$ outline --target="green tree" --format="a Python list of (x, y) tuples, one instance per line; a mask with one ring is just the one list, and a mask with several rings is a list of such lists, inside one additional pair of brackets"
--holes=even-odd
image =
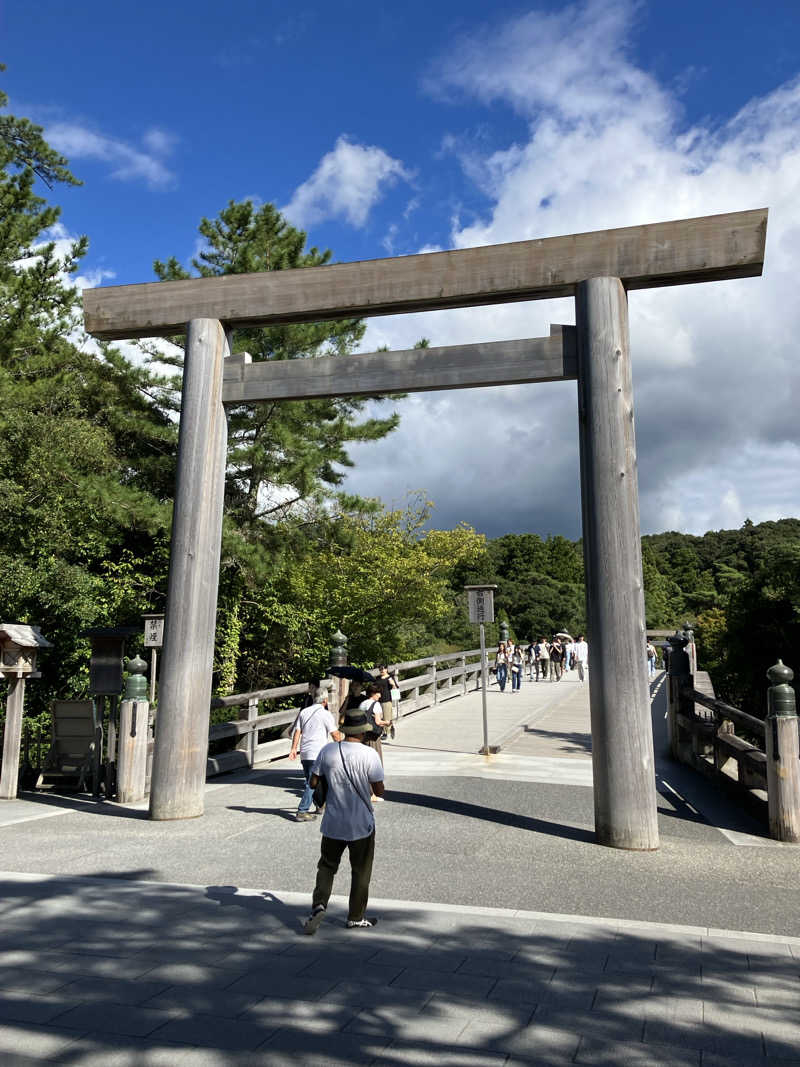
[(731, 703), (757, 715), (765, 715), (766, 689), (768, 685), (766, 672), (780, 657), (797, 672), (800, 664), (796, 659), (800, 645), (800, 542), (776, 544), (769, 550), (751, 578), (738, 586), (730, 599), (726, 613), (727, 625), (721, 650), (719, 671), (717, 678), (722, 695)]
[(427, 653), (435, 629), (457, 609), (450, 591), (455, 568), (480, 556), (485, 539), (463, 524), (452, 531), (427, 530), (431, 504), (415, 496), (404, 509), (384, 510), (376, 502), (340, 497), (336, 510), (320, 509), (313, 521), (282, 523), (283, 534), (299, 539), (289, 565), (275, 572), (259, 591), (254, 604), (245, 606), (238, 685), (293, 680), (296, 675), (311, 676), (323, 670), (329, 659), (331, 634), (339, 627), (348, 636), (350, 661), (363, 666)]
[[(175, 427), (150, 397), (156, 379), (106, 346), (94, 353), (71, 340), (79, 336), (78, 295), (70, 278), (87, 246), (84, 237), (63, 251), (63, 242), (54, 239), (60, 211), (37, 193), (37, 184), (77, 184), (64, 159), (45, 142), (40, 126), (4, 113), (0, 118), (0, 486), (0, 568), (3, 574), (4, 616), (38, 624), (57, 647), (43, 658), (44, 679), (31, 689), (29, 706), (43, 705), (52, 695), (73, 695), (85, 684), (85, 645), (77, 637), (83, 627), (124, 621), (149, 604), (165, 573), (168, 498), (175, 441)], [(8, 99), (0, 93), (0, 108)]]
[[(228, 691), (233, 684), (240, 650), (252, 662), (243, 644), (250, 630), (246, 619), (259, 609), (267, 618), (277, 604), (261, 601), (262, 591), (272, 586), (287, 567), (295, 567), (305, 554), (304, 540), (284, 527), (309, 529), (318, 506), (341, 485), (345, 469), (353, 465), (347, 450), (350, 443), (379, 440), (396, 427), (400, 418), (395, 411), (380, 419), (366, 412), (366, 399), (355, 397), (234, 406), (228, 409), (229, 441), (225, 531), (221, 566), (218, 617), (217, 691)], [(194, 275), (204, 277), (321, 266), (331, 262), (331, 252), (306, 247), (306, 234), (290, 225), (271, 203), (258, 207), (247, 201), (231, 202), (213, 219), (203, 218), (198, 228), (205, 245), (187, 271), (175, 257), (155, 262), (154, 269), (159, 280), (176, 280)], [(232, 349), (249, 352), (254, 362), (349, 355), (363, 337), (365, 324), (355, 319), (237, 329)], [(282, 623), (288, 626), (293, 603), (287, 602), (278, 610), (289, 613)], [(183, 361), (181, 352), (171, 360), (178, 368)], [(163, 364), (163, 351), (153, 357)], [(177, 390), (172, 405), (178, 406)]]
[[(263, 520), (288, 514), (296, 503), (320, 496), (341, 484), (344, 468), (351, 466), (347, 444), (380, 439), (396, 427), (400, 418), (395, 412), (382, 419), (364, 415), (365, 398), (337, 398), (239, 406), (229, 409), (229, 473), (226, 503), (228, 514), (244, 537), (261, 537)], [(229, 203), (215, 219), (204, 218), (198, 227), (206, 246), (191, 262), (196, 274), (203, 277), (319, 266), (330, 263), (331, 252), (306, 247), (306, 234), (290, 225), (271, 203), (256, 208), (250, 200)], [(312, 358), (317, 355), (344, 356), (353, 351), (363, 336), (366, 325), (359, 319), (239, 329), (235, 332), (233, 350), (249, 352), (254, 362)], [(174, 257), (153, 265), (159, 280), (173, 280), (192, 276)]]

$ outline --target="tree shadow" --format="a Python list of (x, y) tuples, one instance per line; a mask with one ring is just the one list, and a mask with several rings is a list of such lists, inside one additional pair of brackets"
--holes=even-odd
[(233, 885), (174, 886), (136, 881), (152, 872), (141, 868), (110, 878), (0, 877), (0, 898), (16, 905), (1, 928), (0, 1060), (23, 1064), (45, 1060), (67, 1067), (110, 1061), (128, 1067), (150, 1062), (190, 1063), (210, 1055), (217, 1064), (248, 1065), (440, 1063), (492, 1067), (508, 1062), (536, 1065), (650, 1063), (700, 1066), (701, 1057), (739, 1064), (765, 1062), (763, 1055), (796, 1059), (795, 1026), (786, 1025), (796, 1014), (800, 964), (787, 943), (705, 936), (703, 931), (506, 911), (481, 915), (464, 909), (385, 902), (374, 930), (354, 932), (344, 929), (345, 901), (336, 897), (316, 937), (304, 937), (298, 929), (308, 907), (285, 901), (280, 894), (243, 892)]

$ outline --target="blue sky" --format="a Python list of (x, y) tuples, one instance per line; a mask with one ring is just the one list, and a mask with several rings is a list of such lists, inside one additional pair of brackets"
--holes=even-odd
[[(57, 192), (65, 233), (90, 235), (83, 283), (151, 281), (153, 259), (194, 254), (200, 217), (215, 215), (231, 197), (273, 201), (340, 261), (581, 231), (763, 206), (772, 208), (765, 278), (631, 295), (631, 316), (643, 529), (702, 530), (800, 513), (800, 390), (795, 353), (800, 319), (794, 281), (800, 228), (800, 4), (777, 0), (763, 7), (737, 0), (650, 2), (598, 0), (568, 4), (440, 2), (297, 4), (269, 2), (100, 4), (3, 2), (0, 6), (0, 54), (12, 112), (34, 118), (69, 159), (84, 186)], [(580, 525), (574, 383), (421, 396), (401, 402), (402, 425), (390, 442), (356, 449), (350, 488), (400, 502), (408, 489), (425, 488), (435, 502), (440, 526), (466, 519), (493, 536), (511, 529), (578, 536)], [(364, 347), (406, 347), (423, 334), (438, 344), (541, 335), (552, 321), (574, 321), (569, 300), (372, 320)]]

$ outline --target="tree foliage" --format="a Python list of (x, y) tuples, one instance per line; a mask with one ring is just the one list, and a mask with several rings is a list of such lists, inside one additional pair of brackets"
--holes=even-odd
[[(397, 426), (399, 416), (393, 412), (383, 419), (363, 415), (367, 402), (360, 398), (336, 398), (240, 406), (229, 410), (229, 474), (226, 499), (227, 514), (245, 537), (261, 535), (260, 521), (289, 513), (293, 505), (310, 498), (321, 499), (325, 491), (340, 486), (345, 468), (353, 465), (346, 450), (349, 443), (380, 439)], [(196, 275), (203, 277), (320, 266), (330, 263), (331, 252), (306, 247), (306, 234), (290, 225), (271, 203), (257, 207), (249, 200), (229, 203), (215, 219), (204, 218), (198, 227), (205, 247), (191, 262)], [(235, 330), (233, 350), (249, 352), (254, 361), (306, 359), (320, 355), (344, 356), (353, 351), (365, 332), (365, 324), (356, 318)], [(159, 280), (175, 280), (192, 276), (174, 257), (153, 264)]]
[(77, 292), (70, 278), (87, 246), (86, 238), (66, 243), (56, 229), (60, 212), (35, 191), (36, 182), (77, 184), (64, 159), (47, 145), (38, 126), (10, 115), (0, 115), (0, 466), (0, 567), (3, 573), (3, 616), (9, 620), (37, 622), (59, 651), (45, 660), (46, 678), (30, 690), (30, 704), (85, 685), (85, 644), (78, 636), (84, 627), (106, 622), (110, 612), (140, 612), (164, 577), (175, 429), (149, 396), (152, 376), (107, 347), (94, 352), (78, 343)]
[[(682, 629), (687, 621), (694, 625), (701, 667), (710, 672), (718, 694), (733, 704), (763, 715), (767, 670), (779, 657), (796, 670), (800, 667), (800, 519), (788, 519), (756, 525), (747, 520), (740, 530), (710, 531), (701, 537), (673, 532), (642, 537), (642, 558), (647, 628)], [(523, 640), (563, 629), (574, 634), (586, 628), (581, 544), (558, 536), (543, 540), (534, 534), (509, 534), (487, 542), (485, 553), (475, 564), (458, 569), (452, 591), (455, 596), (464, 584), (484, 581), (497, 584), (496, 618), (508, 620), (512, 635)], [(461, 640), (470, 633), (454, 619), (451, 637)], [(497, 639), (498, 625), (487, 628), (492, 641)]]

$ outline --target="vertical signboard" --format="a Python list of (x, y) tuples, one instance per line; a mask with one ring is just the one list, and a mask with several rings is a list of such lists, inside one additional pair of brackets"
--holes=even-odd
[(473, 623), (479, 623), (494, 622), (493, 588), (478, 588), (468, 588), (469, 621)]
[(144, 646), (151, 648), (161, 648), (163, 643), (164, 619), (164, 614), (144, 615)]
[(151, 706), (155, 701), (156, 683), (157, 649), (163, 648), (164, 614), (149, 614), (144, 616), (144, 646), (151, 649), (150, 684), (149, 699)]

